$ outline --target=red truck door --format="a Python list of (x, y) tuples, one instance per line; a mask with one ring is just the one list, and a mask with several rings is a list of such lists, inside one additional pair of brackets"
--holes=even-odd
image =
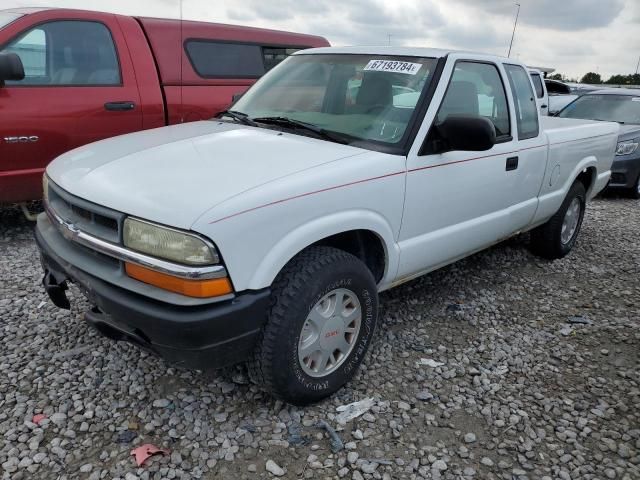
[(41, 198), (41, 175), (47, 164), (57, 156), (76, 147), (98, 140), (142, 129), (142, 112), (140, 97), (131, 59), (116, 17), (108, 14), (89, 14), (66, 11), (62, 14), (55, 11), (25, 16), (3, 30), (3, 37), (10, 39), (0, 47), (0, 51), (17, 53), (22, 59), (26, 76), (23, 81), (7, 82), (0, 90), (0, 202), (14, 202)]

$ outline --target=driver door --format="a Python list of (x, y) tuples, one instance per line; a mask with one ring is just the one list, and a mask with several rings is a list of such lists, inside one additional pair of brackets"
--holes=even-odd
[[(103, 22), (80, 19), (50, 20), (26, 28), (18, 21), (11, 25), (16, 32), (2, 50), (20, 55), (25, 71), (25, 78), (20, 81), (7, 81), (4, 87), (0, 87), (0, 173), (8, 170), (15, 179), (8, 186), (10, 191), (0, 192), (0, 201), (20, 201), (41, 198), (41, 174), (48, 163), (62, 153), (94, 141), (142, 129), (142, 112), (139, 93), (128, 51), (118, 24), (110, 14)], [(29, 141), (8, 141), (13, 138), (27, 138)]]
[(512, 137), (513, 128), (509, 113), (508, 100), (502, 67), (492, 63), (469, 60), (457, 60), (455, 64), (442, 102), (433, 123), (442, 122), (449, 114), (478, 115), (491, 119), (496, 129), (497, 142), (490, 150), (481, 152), (451, 151), (440, 154), (422, 153), (424, 149), (412, 149), (407, 162), (406, 200), (403, 221), (399, 239), (401, 256), (398, 278), (403, 279), (437, 268), (499, 241), (508, 233), (508, 209), (518, 167), (517, 147)]

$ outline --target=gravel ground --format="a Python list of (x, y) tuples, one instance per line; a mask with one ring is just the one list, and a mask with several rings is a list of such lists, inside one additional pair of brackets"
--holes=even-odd
[[(241, 368), (206, 374), (175, 370), (134, 347), (104, 340), (81, 321), (86, 304), (78, 292), (72, 289), (72, 312), (58, 310), (48, 302), (40, 285), (41, 272), (31, 229), (16, 210), (0, 210), (0, 324), (3, 343), (0, 357), (0, 470), (3, 479), (48, 479), (271, 478), (279, 474), (282, 478), (603, 479), (639, 479), (640, 471), (640, 202), (606, 197), (591, 203), (578, 245), (569, 258), (551, 263), (534, 258), (526, 249), (526, 237), (520, 237), (382, 295), (381, 326), (364, 365), (354, 381), (329, 400), (305, 409), (287, 407), (248, 384)], [(343, 425), (338, 422), (336, 406), (372, 398), (371, 410)], [(150, 459), (138, 469), (129, 451), (148, 442), (171, 452)], [(324, 419), (342, 441), (331, 443), (328, 433), (316, 425)], [(47, 417), (34, 424), (36, 413)]]

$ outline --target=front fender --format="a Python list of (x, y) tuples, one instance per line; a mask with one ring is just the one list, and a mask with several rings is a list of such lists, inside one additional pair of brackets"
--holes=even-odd
[(297, 227), (282, 238), (272, 247), (257, 267), (248, 284), (248, 289), (259, 289), (271, 285), (277, 275), (292, 258), (307, 247), (325, 238), (344, 232), (356, 230), (369, 230), (375, 234), (381, 239), (385, 252), (385, 273), (379, 284), (380, 289), (391, 283), (396, 276), (399, 259), (399, 249), (394, 239), (394, 235), (391, 225), (378, 213), (367, 210), (349, 210), (314, 219)]

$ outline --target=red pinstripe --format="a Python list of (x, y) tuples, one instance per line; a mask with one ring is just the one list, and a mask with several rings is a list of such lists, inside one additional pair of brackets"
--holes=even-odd
[(452, 162), (423, 167), (416, 168), (406, 171), (401, 171), (347, 183), (301, 194), (268, 203), (232, 214), (210, 222), (208, 223), (212, 224), (216, 223), (257, 210), (289, 201), (320, 193), (355, 185), (398, 175), (408, 173), (466, 162), (498, 156), (512, 154), (521, 151), (544, 147), (547, 145), (539, 145), (510, 152), (506, 152), (478, 157)]
[(405, 171), (401, 171), (393, 173), (370, 178), (365, 179), (348, 183), (301, 194), (272, 202), (245, 210), (210, 222), (210, 224), (216, 223), (237, 216), (253, 211), (278, 204), (308, 196), (315, 194), (333, 190), (346, 187), (371, 181), (394, 176), (406, 173)]

